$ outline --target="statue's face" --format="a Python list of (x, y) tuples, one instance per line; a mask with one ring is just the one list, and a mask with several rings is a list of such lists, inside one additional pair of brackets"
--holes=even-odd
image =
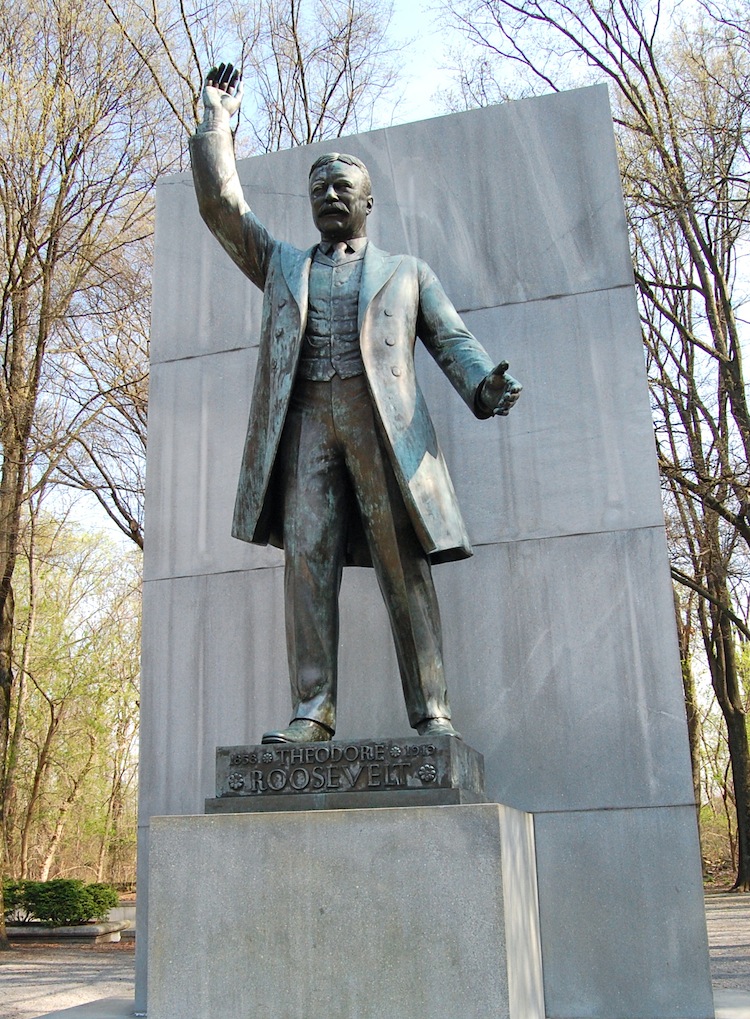
[(309, 189), (313, 219), (321, 235), (322, 240), (331, 242), (366, 236), (366, 220), (374, 203), (364, 175), (358, 167), (342, 162), (334, 162), (318, 168), (310, 180)]

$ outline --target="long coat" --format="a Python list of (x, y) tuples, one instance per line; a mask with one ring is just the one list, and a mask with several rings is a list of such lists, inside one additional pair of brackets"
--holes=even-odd
[[(411, 521), (426, 553), (436, 562), (468, 557), (472, 551), (454, 490), (414, 368), (415, 341), (418, 336), (475, 415), (483, 416), (475, 407), (476, 389), (494, 366), (484, 348), (467, 329), (431, 269), (423, 262), (409, 255), (391, 255), (368, 243), (365, 251), (358, 312), (361, 351), (369, 390)], [(232, 532), (235, 537), (254, 543), (282, 545), (282, 522), (274, 482), (274, 465), (293, 385), (306, 324), (309, 274), (315, 247), (304, 251), (274, 239), (245, 204), (235, 167), (230, 134), (222, 131), (208, 131), (191, 138), (191, 158), (199, 207), (205, 222), (238, 266), (264, 293), (259, 353), (249, 421), (237, 493)], [(351, 520), (348, 562), (369, 564), (359, 519)]]

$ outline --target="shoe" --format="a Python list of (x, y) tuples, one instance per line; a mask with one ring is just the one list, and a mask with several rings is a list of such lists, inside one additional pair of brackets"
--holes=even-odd
[(432, 736), (447, 735), (459, 740), (463, 740), (461, 734), (455, 730), (451, 723), (450, 719), (443, 717), (431, 717), (423, 720), (415, 726), (417, 733), (422, 736)]
[(265, 744), (270, 743), (306, 743), (330, 741), (333, 735), (332, 731), (321, 724), (310, 719), (298, 718), (292, 720), (289, 726), (285, 729), (263, 733), (261, 742)]

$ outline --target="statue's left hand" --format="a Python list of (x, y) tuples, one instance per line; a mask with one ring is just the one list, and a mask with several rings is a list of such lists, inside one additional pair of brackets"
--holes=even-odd
[(488, 374), (481, 385), (479, 395), (479, 406), (484, 412), (493, 416), (507, 416), (519, 397), (523, 387), (519, 382), (507, 373), (508, 363), (503, 360), (493, 371)]

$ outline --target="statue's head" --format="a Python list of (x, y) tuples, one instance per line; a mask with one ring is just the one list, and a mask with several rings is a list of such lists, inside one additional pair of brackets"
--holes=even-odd
[(355, 156), (337, 153), (328, 153), (319, 157), (312, 165), (309, 176), (309, 193), (313, 219), (324, 241), (345, 240), (366, 235), (366, 220), (373, 206), (370, 176), (364, 163)]

